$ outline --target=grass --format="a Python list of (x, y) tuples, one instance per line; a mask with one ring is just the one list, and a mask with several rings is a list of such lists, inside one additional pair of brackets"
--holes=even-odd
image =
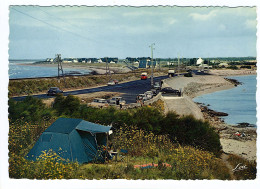
[[(58, 153), (52, 151), (44, 152), (35, 162), (26, 160), (24, 156), (29, 150), (37, 139), (38, 134), (36, 131), (37, 126), (29, 123), (20, 123), (11, 125), (9, 136), (9, 173), (11, 178), (47, 179), (172, 179), (176, 180), (185, 179), (219, 179), (223, 180), (230, 179), (229, 171), (223, 162), (212, 153), (188, 146), (181, 146), (176, 143), (172, 143), (166, 135), (158, 135), (138, 129), (134, 127), (127, 127), (118, 130), (114, 136), (110, 140), (114, 144), (113, 148), (120, 149), (128, 149), (127, 161), (121, 162), (110, 161), (104, 164), (91, 163), (79, 165), (77, 162), (68, 162), (60, 157)], [(148, 169), (134, 168), (134, 165), (146, 164), (148, 163), (156, 163), (160, 166)], [(172, 167), (166, 167), (161, 163), (168, 163)]]
[(256, 161), (250, 161), (243, 158), (237, 155), (231, 154), (230, 153), (228, 160), (228, 161), (234, 168), (238, 166), (236, 165), (239, 165), (237, 170), (234, 171), (234, 176), (235, 176), (237, 180), (244, 180), (251, 179), (249, 180), (256, 179), (256, 172), (257, 174), (256, 165)]

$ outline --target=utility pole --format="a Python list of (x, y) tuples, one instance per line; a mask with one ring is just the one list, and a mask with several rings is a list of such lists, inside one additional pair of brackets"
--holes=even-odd
[(156, 48), (152, 47), (156, 44), (154, 43), (149, 46), (151, 49), (151, 87), (153, 88), (154, 85), (153, 80), (153, 50)]
[(109, 77), (107, 76), (108, 74), (108, 58), (106, 56), (106, 79)]
[(177, 71), (178, 69), (178, 75), (179, 73), (179, 53), (178, 56), (178, 66)]
[(58, 79), (60, 79), (60, 71), (61, 73), (61, 74), (64, 80), (65, 88), (66, 86), (66, 85), (63, 69), (62, 67), (61, 54), (56, 54), (55, 62), (56, 61), (58, 65)]

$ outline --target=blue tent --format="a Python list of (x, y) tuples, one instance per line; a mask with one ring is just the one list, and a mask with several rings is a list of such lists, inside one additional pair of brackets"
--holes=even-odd
[(86, 121), (79, 119), (63, 118), (59, 118), (49, 127), (43, 132), (38, 140), (34, 146), (27, 155), (26, 158), (30, 160), (34, 160), (41, 155), (43, 151), (52, 150), (57, 153), (63, 158), (67, 160), (73, 161), (77, 161), (79, 163), (86, 163), (92, 161), (98, 157), (100, 160), (100, 156), (98, 156), (98, 146), (106, 145), (107, 140), (106, 133), (112, 128), (109, 126), (104, 126)]

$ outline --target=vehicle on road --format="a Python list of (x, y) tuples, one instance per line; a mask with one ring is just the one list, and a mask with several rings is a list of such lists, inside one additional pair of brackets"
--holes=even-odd
[(162, 94), (171, 94), (179, 96), (181, 96), (181, 92), (178, 90), (174, 89), (170, 87), (166, 87), (161, 90)]
[(110, 99), (109, 102), (110, 105), (125, 105), (126, 103), (126, 101), (121, 97), (114, 97)]
[(141, 75), (141, 80), (146, 80), (148, 77), (146, 72), (143, 72)]
[(106, 99), (99, 98), (95, 98), (93, 101), (93, 102), (87, 104), (88, 106), (93, 107), (99, 108), (108, 107), (109, 105)]
[(175, 75), (175, 70), (168, 70), (168, 76), (170, 77), (174, 77)]
[(63, 93), (64, 92), (57, 87), (52, 87), (48, 90), (47, 95), (48, 96), (52, 96)]
[(148, 100), (152, 98), (153, 98), (153, 92), (151, 91), (147, 91), (143, 94), (145, 94)]
[(111, 85), (115, 85), (119, 83), (118, 80), (114, 79), (115, 80), (111, 80), (106, 84)]

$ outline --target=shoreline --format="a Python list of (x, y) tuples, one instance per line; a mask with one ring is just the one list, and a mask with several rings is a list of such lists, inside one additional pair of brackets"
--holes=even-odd
[[(69, 63), (64, 63), (62, 64), (63, 68), (64, 68), (83, 69), (81, 70), (87, 69), (91, 72), (90, 73), (94, 71), (95, 72), (98, 74), (102, 74), (100, 75), (106, 74), (106, 67), (101, 65), (94, 66), (92, 65), (88, 65), (87, 62), (84, 66), (84, 64), (80, 65), (76, 63), (71, 64)], [(125, 73), (130, 71), (130, 69), (126, 67), (122, 66), (116, 66), (110, 65), (110, 72), (111, 74), (116, 73)], [(18, 65), (29, 66), (47, 67), (57, 67), (57, 64), (50, 64), (32, 63), (28, 63), (26, 64), (20, 64)]]
[[(178, 106), (172, 106), (169, 111), (174, 111), (179, 114), (180, 115), (188, 115), (191, 113), (197, 119), (201, 117), (210, 123), (220, 135), (220, 141), (223, 148), (223, 152), (235, 154), (240, 156), (249, 160), (256, 160), (256, 141), (257, 135), (255, 127), (244, 127), (240, 128), (226, 123), (218, 116), (213, 116), (209, 114), (209, 112), (202, 110), (202, 106), (194, 102), (192, 99), (198, 96), (215, 92), (222, 90), (227, 90), (235, 87), (235, 85), (224, 79), (224, 75), (226, 77), (231, 76), (256, 75), (256, 72), (248, 74), (243, 70), (236, 74), (236, 70), (223, 70), (225, 73), (221, 73), (219, 69), (217, 74), (200, 76), (196, 76), (189, 78), (183, 77), (175, 78), (171, 78), (166, 82), (165, 86), (168, 86), (177, 89), (181, 88), (184, 93), (183, 98), (184, 100), (189, 101), (191, 100), (196, 106), (196, 109), (193, 105), (186, 103), (186, 107), (181, 108), (188, 110), (182, 114), (178, 113)], [(168, 105), (174, 102), (166, 99), (165, 104)], [(242, 135), (238, 136), (236, 134), (238, 131), (240, 134), (244, 133), (243, 138)], [(225, 74), (230, 73), (230, 76)]]

